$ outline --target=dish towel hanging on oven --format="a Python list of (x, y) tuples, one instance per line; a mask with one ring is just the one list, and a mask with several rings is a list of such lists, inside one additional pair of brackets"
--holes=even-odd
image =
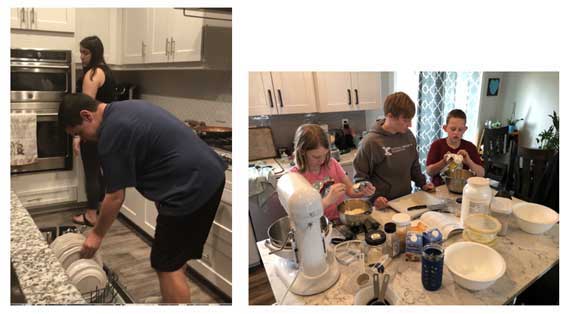
[(37, 150), (37, 124), (36, 113), (11, 113), (11, 166), (17, 166), (30, 164), (36, 162), (38, 157)]

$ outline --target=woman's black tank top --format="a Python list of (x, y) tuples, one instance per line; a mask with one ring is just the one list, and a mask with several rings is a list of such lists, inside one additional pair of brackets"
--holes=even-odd
[[(103, 85), (97, 90), (96, 99), (100, 101), (105, 103), (109, 103), (116, 100), (116, 92), (115, 88), (116, 84), (111, 70), (107, 66), (101, 65), (96, 66), (104, 71), (105, 77), (105, 81)], [(84, 75), (86, 75), (86, 71), (83, 71), (83, 76), (77, 82), (77, 92), (82, 92), (82, 86)]]

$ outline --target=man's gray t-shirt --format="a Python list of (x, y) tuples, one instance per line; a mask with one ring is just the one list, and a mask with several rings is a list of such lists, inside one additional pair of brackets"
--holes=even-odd
[(163, 215), (180, 216), (193, 213), (213, 195), (224, 181), (224, 173), (226, 166), (222, 159), (188, 127), (174, 116), (163, 109), (142, 100), (130, 100), (108, 103), (103, 114), (103, 119), (98, 131), (98, 150), (106, 185), (107, 193), (130, 187), (134, 187), (149, 200), (156, 202), (159, 213)]

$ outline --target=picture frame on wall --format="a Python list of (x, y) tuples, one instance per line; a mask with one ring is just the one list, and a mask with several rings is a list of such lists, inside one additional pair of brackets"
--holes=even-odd
[(500, 78), (490, 78), (488, 79), (487, 90), (487, 96), (496, 96), (499, 94), (500, 82)]

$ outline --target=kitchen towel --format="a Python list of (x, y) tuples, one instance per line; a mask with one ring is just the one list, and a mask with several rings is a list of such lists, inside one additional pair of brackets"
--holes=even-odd
[(11, 166), (18, 166), (30, 164), (36, 162), (38, 157), (37, 150), (37, 124), (36, 113), (11, 113)]
[(277, 180), (274, 173), (273, 169), (270, 167), (249, 167), (249, 197), (257, 196), (258, 200), (258, 204), (260, 207), (276, 192)]

